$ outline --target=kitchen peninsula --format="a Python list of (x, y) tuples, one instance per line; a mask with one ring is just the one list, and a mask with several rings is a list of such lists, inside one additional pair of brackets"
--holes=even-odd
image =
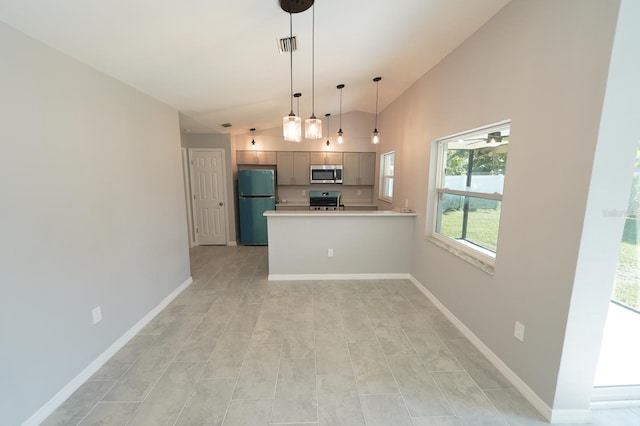
[(406, 278), (410, 267), (410, 255), (415, 223), (415, 212), (404, 213), (386, 210), (376, 211), (266, 211), (269, 241), (269, 280), (351, 279)]

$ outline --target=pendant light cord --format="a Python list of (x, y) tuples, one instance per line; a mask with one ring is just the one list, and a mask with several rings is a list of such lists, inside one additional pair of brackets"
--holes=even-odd
[(294, 116), (293, 109), (293, 51), (293, 47), (292, 24), (292, 0), (290, 0), (289, 3), (290, 25), (290, 37), (289, 41), (290, 57), (290, 103), (291, 107), (290, 116)]
[(379, 90), (378, 89), (379, 81), (380, 80), (376, 81), (376, 106), (375, 125), (375, 129), (377, 130), (378, 109), (378, 94)]
[(313, 119), (317, 118), (315, 116), (315, 1), (312, 8), (312, 114), (311, 118)]
[(340, 90), (340, 110), (339, 127), (340, 131), (342, 131), (341, 125), (342, 111), (342, 87)]

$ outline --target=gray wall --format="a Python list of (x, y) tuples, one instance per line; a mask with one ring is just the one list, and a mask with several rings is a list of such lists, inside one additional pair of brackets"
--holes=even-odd
[(226, 179), (227, 209), (228, 242), (236, 242), (237, 238), (236, 211), (236, 201), (237, 195), (235, 191), (234, 176), (234, 166), (232, 158), (235, 158), (235, 151), (231, 145), (231, 136), (228, 134), (192, 134), (183, 132), (181, 140), (182, 147), (187, 148), (215, 148), (224, 150)]
[[(545, 1), (514, 0), (484, 26), (417, 82), (382, 113), (380, 129), (386, 133), (378, 152), (395, 150), (397, 173), (393, 207), (402, 207), (406, 198), (419, 215), (413, 243), (412, 274), (423, 284), (478, 337), (550, 407), (588, 409), (588, 400), (556, 400), (556, 393), (567, 328), (583, 226), (618, 8), (618, 1), (581, 0)], [(430, 242), (425, 236), (427, 213), (432, 211), (432, 193), (428, 191), (427, 180), (435, 172), (432, 166), (432, 140), (505, 119), (513, 119), (495, 274), (489, 275)], [(525, 341), (521, 343), (512, 336), (516, 319), (526, 325)], [(619, 141), (609, 140), (609, 149)], [(565, 396), (570, 393), (570, 385), (563, 391)], [(612, 177), (610, 184), (622, 183)]]
[[(0, 118), (2, 133), (2, 154), (0, 158), (0, 283), (2, 290), (0, 302), (0, 410), (2, 424), (21, 424), (190, 276), (181, 168), (178, 112), (0, 23), (0, 54), (2, 58)], [(92, 326), (91, 308), (102, 306), (103, 321)]]

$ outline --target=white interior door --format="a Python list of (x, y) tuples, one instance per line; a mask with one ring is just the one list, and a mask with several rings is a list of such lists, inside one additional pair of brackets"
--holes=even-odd
[(227, 231), (225, 186), (225, 175), (223, 150), (206, 150), (190, 149), (192, 200), (195, 230), (195, 240), (197, 245), (227, 245)]

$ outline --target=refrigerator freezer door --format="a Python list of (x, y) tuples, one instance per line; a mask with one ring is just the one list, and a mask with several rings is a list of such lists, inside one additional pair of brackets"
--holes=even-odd
[(267, 234), (267, 218), (263, 216), (264, 211), (269, 210), (275, 210), (275, 197), (239, 197), (240, 228), (240, 235), (241, 243), (245, 245), (267, 245), (268, 241)]
[(240, 170), (238, 173), (238, 193), (241, 197), (249, 195), (268, 196), (275, 195), (275, 189), (274, 170)]

